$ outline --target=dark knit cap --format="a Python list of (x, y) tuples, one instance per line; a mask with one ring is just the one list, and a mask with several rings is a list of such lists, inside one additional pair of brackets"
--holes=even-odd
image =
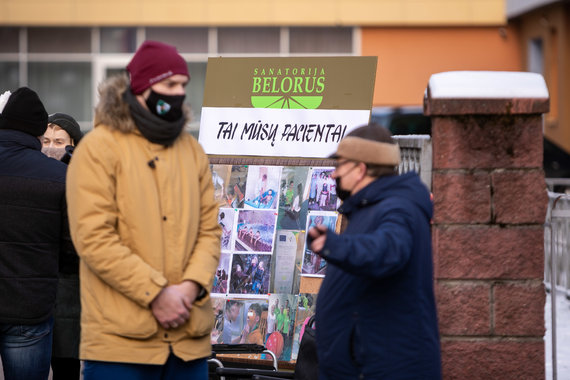
[(75, 119), (71, 116), (63, 113), (55, 113), (48, 116), (48, 123), (57, 125), (68, 133), (72, 140), (74, 145), (77, 145), (83, 136), (79, 125)]
[(21, 87), (11, 94), (0, 116), (0, 129), (9, 129), (18, 130), (27, 133), (36, 137), (43, 135), (47, 128), (48, 116), (43, 104), (36, 92), (26, 87)]
[(190, 77), (186, 62), (174, 46), (155, 41), (145, 41), (138, 49), (130, 62), (127, 66), (127, 70), (130, 75), (130, 84), (132, 93), (136, 95), (141, 93), (152, 85), (176, 74), (181, 74)]

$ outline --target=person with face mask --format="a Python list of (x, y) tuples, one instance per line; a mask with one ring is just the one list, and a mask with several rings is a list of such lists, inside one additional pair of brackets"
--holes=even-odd
[(430, 222), (433, 210), (429, 192), (416, 173), (396, 174), (401, 152), (387, 129), (373, 124), (355, 129), (340, 141), (335, 155), (336, 167), (332, 175), (336, 182), (336, 195), (344, 201), (337, 211), (348, 219), (346, 230), (339, 235), (322, 225), (311, 228), (308, 232), (308, 243), (312, 251), (326, 259), (328, 264), (327, 273), (320, 288), (316, 311), (316, 336), (319, 372), (319, 379), (441, 379), (441, 363), (438, 326), (434, 293)]
[[(80, 378), (79, 342), (80, 332), (79, 268), (79, 261), (77, 255), (74, 251), (69, 254), (60, 257), (58, 287), (54, 316), (54, 322), (51, 365), (53, 380), (64, 380), (68, 379), (75, 380)], [(72, 116), (62, 113), (53, 113), (48, 116), (48, 127), (41, 138), (42, 146), (42, 152), (49, 157), (56, 159), (68, 164), (74, 149), (83, 136), (79, 124)]]
[(145, 41), (137, 50), (127, 67), (128, 75), (110, 77), (99, 86), (100, 99), (95, 110), (94, 129), (85, 136), (74, 152), (67, 172), (68, 204), (71, 234), (80, 259), (81, 329), (80, 358), (84, 360), (83, 380), (136, 378), (141, 380), (178, 379), (207, 379), (207, 359), (211, 354), (210, 333), (213, 327), (212, 304), (209, 296), (220, 257), (221, 228), (218, 223), (218, 206), (214, 199), (214, 189), (208, 159), (200, 145), (184, 128), (188, 121), (189, 110), (184, 106), (185, 88), (190, 79), (187, 64), (174, 46), (155, 41)]
[[(55, 304), (51, 366), (54, 380), (79, 379), (81, 371), (81, 364), (79, 360), (79, 341), (80, 331), (79, 318), (81, 311), (81, 305), (79, 299), (79, 259), (73, 251), (72, 254), (60, 257), (59, 262), (59, 275), (56, 300)], [(83, 136), (78, 123), (72, 116), (59, 112), (48, 115), (48, 126), (41, 139), (42, 143), (42, 154), (68, 164), (75, 148)]]
[(83, 134), (78, 123), (72, 116), (62, 113), (55, 113), (48, 116), (48, 127), (41, 139), (42, 143), (42, 152), (49, 157), (64, 161), (66, 163), (68, 163), (75, 147), (79, 142), (83, 136)]

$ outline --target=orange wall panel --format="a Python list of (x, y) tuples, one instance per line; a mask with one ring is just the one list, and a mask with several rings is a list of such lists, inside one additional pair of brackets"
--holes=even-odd
[(522, 71), (518, 38), (513, 29), (497, 27), (463, 28), (362, 28), (362, 56), (378, 56), (378, 64), (373, 105), (381, 106), (422, 105), (423, 95), (431, 75), (439, 72), (465, 70)]

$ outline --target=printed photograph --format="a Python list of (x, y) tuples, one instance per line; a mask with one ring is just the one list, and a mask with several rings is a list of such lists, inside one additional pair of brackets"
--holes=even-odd
[(229, 208), (220, 208), (218, 214), (218, 222), (222, 229), (221, 244), (221, 248), (222, 252), (226, 251), (230, 251), (232, 247), (232, 231), (236, 230), (234, 229), (235, 213), (235, 209)]
[(298, 297), (298, 303), (295, 320), (293, 344), (291, 359), (296, 360), (297, 358), (300, 343), (308, 322), (315, 313), (317, 294), (315, 293), (301, 293)]
[(248, 294), (252, 295), (256, 294), (267, 294), (269, 290), (270, 279), (271, 275), (271, 254), (240, 254), (234, 253), (232, 259), (230, 279), (230, 288), (229, 293), (236, 294)]
[(275, 211), (265, 210), (238, 210), (236, 229), (234, 240), (234, 247), (233, 251), (244, 252), (272, 252), (275, 232), (276, 219), (277, 217)]
[(228, 282), (230, 273), (230, 269), (231, 253), (222, 253), (220, 259), (216, 272), (211, 292), (213, 294), (226, 294), (228, 290)]
[(336, 193), (336, 182), (331, 176), (335, 168), (327, 167), (324, 168), (313, 168), (310, 173), (310, 181), (306, 181), (309, 183), (308, 200), (308, 209), (318, 211), (336, 211), (340, 203)]
[(230, 181), (231, 171), (232, 166), (228, 165), (210, 165), (212, 176), (212, 180), (214, 187), (214, 198), (218, 203), (220, 207), (228, 207), (228, 194), (227, 189)]
[(257, 209), (271, 209), (276, 210), (279, 203), (279, 183), (282, 167), (278, 166), (249, 166), (248, 171), (244, 208)]
[(211, 333), (211, 344), (221, 343), (223, 327), (224, 312), (225, 304), (225, 297), (211, 297), (211, 299), (215, 323)]
[(232, 165), (231, 170), (230, 177), (228, 185), (226, 189), (227, 199), (227, 206), (235, 209), (244, 207), (245, 196), (246, 186), (248, 171), (248, 165)]
[(295, 315), (296, 314), (297, 296), (290, 294), (271, 294), (268, 301), (269, 305), (267, 316), (267, 324), (265, 346), (277, 356), (279, 360), (287, 361), (291, 360), (293, 346)]
[[(305, 241), (305, 247), (303, 260), (302, 275), (324, 276), (326, 272), (326, 261), (320, 256), (311, 251)], [(310, 212), (308, 217), (306, 231), (308, 231), (311, 227), (315, 227), (319, 225), (323, 225), (332, 230), (336, 230), (337, 214), (329, 212)]]
[(309, 169), (308, 167), (284, 167), (282, 171), (281, 178), (278, 220), (277, 224), (279, 229), (296, 230), (300, 230), (304, 228), (308, 209), (308, 201), (305, 189), (305, 185)]
[(218, 338), (216, 343), (231, 344), (238, 343), (239, 337), (243, 328), (243, 317), (245, 300), (227, 299), (224, 306), (223, 313), (221, 334), (218, 334)]
[(257, 299), (255, 300), (243, 300), (243, 308), (242, 306), (237, 321), (237, 336), (233, 335), (236, 330), (232, 330), (232, 344), (254, 344), (263, 345), (267, 327), (267, 315), (268, 305), (266, 300), (262, 299)]

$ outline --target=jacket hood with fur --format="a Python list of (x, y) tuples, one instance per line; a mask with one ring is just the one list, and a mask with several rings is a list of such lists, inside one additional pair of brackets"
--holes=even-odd
[[(129, 106), (123, 98), (123, 94), (129, 87), (129, 81), (126, 74), (122, 74), (110, 77), (99, 85), (98, 90), (100, 99), (95, 109), (94, 127), (97, 127), (102, 124), (107, 126), (111, 129), (120, 131), (124, 133), (130, 133), (138, 130), (131, 115)], [(190, 109), (185, 105), (183, 109), (187, 124), (190, 120)]]

